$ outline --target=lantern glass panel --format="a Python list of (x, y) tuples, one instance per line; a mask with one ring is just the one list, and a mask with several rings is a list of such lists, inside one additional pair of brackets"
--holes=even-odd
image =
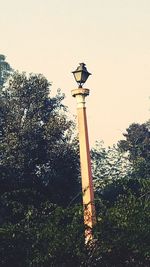
[(84, 83), (85, 83), (89, 75), (87, 72), (82, 72), (81, 82)]
[(81, 81), (81, 72), (75, 72), (73, 73), (76, 81), (79, 82)]

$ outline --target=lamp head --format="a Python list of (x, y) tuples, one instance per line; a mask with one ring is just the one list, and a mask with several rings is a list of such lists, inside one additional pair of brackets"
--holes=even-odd
[(80, 89), (81, 87), (82, 89), (82, 86), (86, 81), (91, 73), (88, 72), (86, 68), (86, 65), (83, 63), (79, 63), (79, 65), (76, 70), (72, 72), (77, 83), (78, 83)]

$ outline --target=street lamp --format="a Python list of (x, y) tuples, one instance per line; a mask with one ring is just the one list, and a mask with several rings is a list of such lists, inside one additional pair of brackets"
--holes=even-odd
[(77, 83), (78, 83), (80, 89), (81, 87), (82, 89), (82, 86), (86, 81), (91, 73), (88, 72), (86, 68), (84, 63), (80, 63), (76, 70), (72, 72)]
[(95, 211), (94, 198), (93, 183), (92, 179), (91, 164), (90, 154), (89, 143), (88, 133), (87, 118), (86, 114), (85, 97), (89, 95), (89, 89), (83, 88), (82, 87), (82, 86), (86, 81), (88, 79), (89, 75), (91, 75), (87, 70), (84, 63), (80, 63), (76, 70), (72, 72), (76, 81), (78, 84), (78, 88), (71, 91), (73, 97), (75, 97), (77, 102), (77, 110), (78, 124), (79, 134), (80, 156), (81, 175), (82, 183), (83, 204), (84, 218), (84, 223), (86, 227), (85, 232), (85, 242), (87, 243), (88, 241), (93, 239), (92, 229), (96, 221)]

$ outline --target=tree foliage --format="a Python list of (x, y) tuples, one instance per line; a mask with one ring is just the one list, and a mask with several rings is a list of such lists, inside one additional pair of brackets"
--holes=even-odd
[(3, 110), (2, 114), (3, 118), (2, 123), (2, 140), (1, 144), (2, 158), (1, 170), (2, 176), (0, 181), (1, 185), (1, 193), (5, 192), (9, 192), (23, 188), (34, 189), (41, 193), (48, 199), (55, 203), (62, 205), (67, 205), (78, 192), (79, 188), (78, 173), (78, 153), (76, 143), (72, 138), (71, 132), (72, 132), (73, 123), (67, 119), (62, 102), (64, 97), (60, 92), (54, 97), (50, 97), (50, 85), (46, 79), (41, 75), (31, 75), (28, 77), (24, 74), (15, 73), (8, 87), (2, 92), (3, 96), (2, 100)]
[(145, 178), (150, 178), (150, 135), (149, 122), (142, 124), (140, 124), (134, 123), (129, 126), (124, 134), (125, 140), (121, 140), (118, 144), (119, 147), (121, 151), (128, 152), (129, 154), (129, 160), (132, 162), (134, 170), (135, 175), (137, 178), (137, 176)]
[[(108, 202), (98, 199), (96, 204), (97, 208), (97, 223), (94, 230), (95, 241), (87, 247), (84, 243), (84, 230), (82, 214), (82, 208), (79, 206), (71, 207), (64, 209), (48, 202), (44, 204), (39, 204), (38, 209), (32, 205), (28, 206), (22, 218), (15, 222), (13, 221), (1, 226), (0, 231), (1, 245), (0, 249), (1, 265), (3, 267), (9, 266), (24, 267), (30, 266), (35, 267), (62, 266), (86, 266), (123, 267), (139, 267), (141, 266), (148, 267), (150, 260), (150, 252), (149, 239), (150, 229), (149, 221), (150, 217), (149, 208), (150, 203), (149, 192), (149, 181), (141, 181), (140, 195), (137, 195), (126, 188), (126, 194), (119, 197), (112, 207)], [(16, 208), (12, 210), (12, 213), (19, 218), (22, 206), (15, 206)]]
[(100, 206), (100, 211), (98, 215), (97, 231), (97, 238), (98, 242), (97, 247), (95, 258), (97, 258), (98, 262), (96, 266), (110, 266), (119, 267), (124, 266), (137, 267), (141, 266), (148, 267), (150, 262), (150, 223), (149, 225), (150, 215), (149, 209), (150, 205), (150, 193), (149, 189), (150, 185), (150, 181), (148, 180), (144, 181), (139, 181), (141, 187), (137, 195), (126, 187), (126, 192), (118, 198), (113, 205), (113, 206), (108, 203), (103, 206)]
[(102, 142), (96, 142), (95, 146), (92, 150), (92, 157), (93, 177), (96, 191), (102, 191), (106, 185), (112, 184), (115, 180), (116, 181), (123, 179), (132, 172), (132, 167), (130, 162), (126, 153), (122, 153), (118, 148), (117, 146), (110, 147), (106, 148), (104, 147)]
[(5, 61), (6, 57), (4, 55), (0, 54), (0, 86), (3, 86), (5, 82), (9, 76), (12, 71), (12, 68), (11, 68), (9, 63)]
[(7, 267), (13, 266), (18, 267), (79, 266), (128, 267), (148, 267), (150, 263), (150, 248), (149, 244), (150, 228), (150, 215), (149, 208), (150, 204), (149, 157), (149, 124), (132, 124), (127, 130), (124, 141), (120, 141), (117, 147), (105, 149), (99, 142), (92, 151), (92, 161), (95, 187), (97, 223), (93, 231), (95, 240), (85, 246), (84, 237), (85, 227), (83, 223), (83, 212), (82, 207), (79, 203), (80, 196), (78, 143), (73, 134), (74, 123), (67, 118), (66, 107), (63, 106), (64, 95), (59, 91), (56, 96), (51, 97), (50, 83), (41, 75), (15, 73), (1, 92), (1, 145), (0, 210), (0, 267)]

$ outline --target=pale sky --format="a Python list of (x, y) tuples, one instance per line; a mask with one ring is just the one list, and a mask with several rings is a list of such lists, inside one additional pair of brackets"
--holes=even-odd
[(65, 102), (68, 106), (71, 114), (76, 116), (76, 106), (75, 99), (71, 97), (71, 90), (77, 87), (73, 77), (71, 71), (75, 70), (80, 62), (86, 63), (88, 71), (92, 73), (84, 87), (90, 89), (91, 93), (87, 100), (87, 107), (89, 131), (90, 142), (92, 146), (96, 140), (104, 140), (105, 145), (111, 145), (122, 138), (122, 134), (129, 125), (134, 122), (142, 123), (147, 121), (150, 116), (150, 21), (150, 0), (42, 0), (0, 0), (0, 54), (7, 56), (7, 60), (13, 68), (22, 71), (44, 74), (49, 81), (53, 82), (52, 88), (52, 92), (60, 87), (66, 96)]

